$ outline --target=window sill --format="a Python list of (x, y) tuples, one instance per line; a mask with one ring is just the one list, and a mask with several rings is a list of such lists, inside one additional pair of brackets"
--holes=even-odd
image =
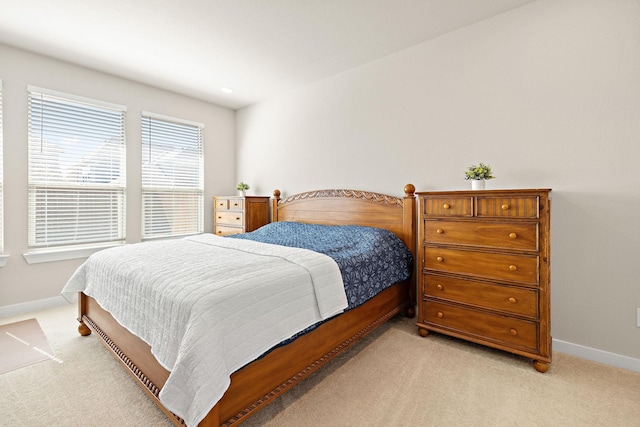
[(0, 268), (4, 267), (6, 264), (9, 258), (9, 255), (0, 255)]
[(106, 248), (123, 245), (120, 243), (104, 245), (58, 249), (47, 249), (37, 250), (22, 254), (28, 264), (33, 264), (59, 261), (82, 258), (87, 258), (92, 254)]

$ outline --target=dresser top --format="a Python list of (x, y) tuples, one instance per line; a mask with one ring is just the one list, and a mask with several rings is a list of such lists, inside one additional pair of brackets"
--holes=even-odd
[(461, 190), (439, 191), (434, 191), (416, 192), (415, 194), (419, 196), (424, 195), (434, 196), (441, 195), (515, 195), (549, 193), (553, 190), (546, 188), (542, 188), (538, 189), (503, 189), (481, 190)]
[(214, 200), (215, 198), (234, 199), (242, 199), (261, 198), (270, 198), (270, 196), (262, 196), (248, 195), (244, 196), (234, 195), (230, 195), (226, 196), (222, 195), (223, 196), (213, 196)]

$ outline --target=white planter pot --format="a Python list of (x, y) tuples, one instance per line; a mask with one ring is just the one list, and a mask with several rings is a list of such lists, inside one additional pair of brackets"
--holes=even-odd
[(238, 195), (244, 197), (245, 197), (246, 193), (246, 191), (244, 190), (238, 190)]
[(472, 186), (472, 190), (484, 190), (485, 188), (485, 180), (471, 180)]

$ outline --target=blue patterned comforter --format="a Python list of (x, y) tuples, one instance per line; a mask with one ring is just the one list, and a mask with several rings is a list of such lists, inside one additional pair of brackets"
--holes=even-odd
[(393, 284), (407, 279), (411, 276), (413, 260), (411, 253), (401, 239), (388, 230), (378, 228), (359, 226), (334, 226), (288, 222), (274, 222), (266, 225), (252, 232), (227, 236), (231, 238), (248, 239), (272, 244), (309, 249), (329, 256), (334, 259), (340, 268), (349, 305), (345, 311), (358, 306)]

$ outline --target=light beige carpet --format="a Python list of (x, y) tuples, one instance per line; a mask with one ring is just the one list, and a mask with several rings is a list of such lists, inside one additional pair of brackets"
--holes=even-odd
[(50, 359), (55, 360), (57, 359), (53, 353), (46, 338), (39, 324), (35, 318), (7, 324), (0, 324), (0, 374), (4, 373), (40, 362)]
[[(640, 374), (584, 360), (556, 352), (549, 372), (541, 374), (534, 370), (528, 359), (436, 334), (423, 338), (418, 335), (412, 320), (396, 317), (243, 424), (247, 427), (268, 426), (457, 426), (537, 426), (585, 427), (596, 426), (634, 427), (640, 425)], [(77, 334), (76, 307), (68, 306), (30, 314), (23, 318), (36, 317), (56, 354), (64, 363), (46, 361), (0, 375), (0, 426), (167, 426), (172, 425), (94, 336), (82, 337)]]

